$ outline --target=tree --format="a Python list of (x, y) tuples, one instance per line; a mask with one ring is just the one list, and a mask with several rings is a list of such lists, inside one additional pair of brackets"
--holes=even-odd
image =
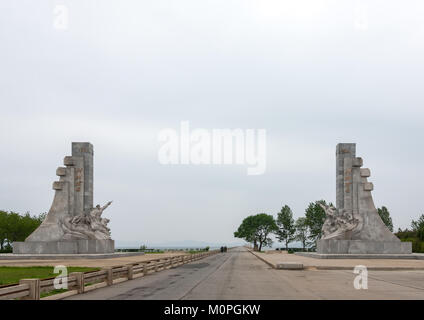
[[(309, 229), (309, 238), (314, 242), (322, 237), (322, 227), (324, 223), (326, 218), (326, 214), (324, 210), (319, 204), (327, 205), (325, 200), (320, 200), (309, 204), (308, 208), (306, 210), (305, 215), (306, 219), (306, 223)], [(332, 205), (330, 202), (330, 206)]]
[(278, 214), (276, 224), (277, 222), (278, 229), (276, 233), (277, 237), (280, 241), (285, 243), (286, 249), (287, 251), (288, 249), (288, 244), (294, 240), (295, 238), (295, 234), (296, 230), (294, 224), (293, 214), (292, 211), (289, 206), (285, 205)]
[(0, 212), (0, 250), (4, 250), (4, 247), (6, 242), (7, 236), (6, 237), (7, 231), (7, 212), (1, 211)]
[(301, 217), (296, 220), (295, 227), (296, 231), (295, 238), (296, 240), (301, 242), (302, 244), (303, 249), (304, 251), (308, 245), (309, 247), (308, 236), (308, 227), (307, 222), (305, 217)]
[(278, 229), (278, 227), (272, 215), (269, 215), (265, 213), (262, 213), (255, 216), (256, 228), (255, 237), (256, 237), (259, 244), (259, 251), (261, 251), (262, 247), (265, 246), (271, 246), (272, 244), (272, 239), (268, 237), (272, 233), (276, 232)]
[(11, 250), (11, 244), (16, 241), (23, 241), (41, 224), (44, 219), (46, 214), (41, 214), (38, 216), (32, 216), (27, 212), (24, 216), (14, 212), (10, 212), (0, 211), (0, 250)]
[(268, 237), (271, 233), (276, 232), (278, 228), (272, 215), (269, 215), (265, 213), (261, 213), (259, 214), (250, 216), (244, 219), (242, 223), (234, 234), (235, 237), (244, 239), (248, 242), (253, 243), (255, 248), (258, 247), (258, 250), (261, 251), (263, 246), (270, 246), (272, 243), (272, 239)]
[(255, 223), (255, 219), (253, 215), (244, 219), (242, 223), (234, 234), (235, 237), (243, 239), (248, 242), (253, 244), (255, 251), (257, 248), (257, 240), (255, 237), (255, 230), (256, 232)]
[(420, 240), (424, 240), (424, 214), (422, 215), (421, 215), (417, 221), (412, 220), (411, 225), (413, 231), (416, 232), (417, 236)]
[(384, 223), (392, 233), (393, 231), (393, 223), (388, 210), (384, 205), (382, 208), (378, 208), (378, 213)]

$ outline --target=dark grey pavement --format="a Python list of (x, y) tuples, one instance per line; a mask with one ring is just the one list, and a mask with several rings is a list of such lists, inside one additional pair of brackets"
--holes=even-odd
[(424, 299), (424, 271), (370, 271), (368, 275), (368, 289), (356, 290), (353, 285), (356, 275), (353, 271), (341, 270), (294, 271), (282, 270), (275, 270), (254, 256), (244, 248), (236, 248), (226, 253), (214, 255), (198, 261), (136, 279), (68, 298), (76, 300), (85, 299), (137, 299), (168, 299), (172, 300), (189, 299), (211, 300), (226, 299)]

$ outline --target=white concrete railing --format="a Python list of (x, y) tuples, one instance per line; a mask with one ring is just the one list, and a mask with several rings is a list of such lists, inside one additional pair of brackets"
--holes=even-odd
[[(84, 273), (82, 272), (71, 273), (67, 278), (69, 291), (67, 295), (79, 294), (116, 283), (141, 277), (149, 274), (198, 260), (203, 258), (220, 252), (220, 249), (211, 251), (187, 255), (180, 255), (172, 257), (154, 259), (146, 261), (124, 265), (105, 268), (99, 271), (89, 272)], [(16, 299), (29, 300), (40, 300), (41, 293), (48, 293), (55, 289), (53, 283), (55, 279), (47, 279), (43, 280), (37, 279), (21, 279), (18, 285), (13, 285), (6, 287), (0, 289), (0, 300)], [(45, 299), (54, 298), (54, 295)]]

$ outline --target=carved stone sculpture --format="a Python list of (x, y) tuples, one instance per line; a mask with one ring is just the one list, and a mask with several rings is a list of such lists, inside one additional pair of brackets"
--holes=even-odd
[(43, 254), (98, 253), (114, 253), (114, 242), (111, 238), (110, 230), (107, 226), (109, 220), (101, 217), (103, 212), (112, 203), (110, 202), (103, 207), (97, 206), (93, 209), (93, 146), (89, 143), (72, 143), (72, 156), (65, 157), (64, 162), (65, 167), (59, 167), (55, 173), (61, 178), (53, 184), (55, 195), (51, 208), (46, 218), (37, 230), (32, 233), (24, 242), (13, 242), (13, 252), (20, 254)]
[(319, 205), (324, 209), (326, 213), (326, 219), (323, 226), (322, 231), (322, 239), (348, 239), (352, 238), (352, 234), (360, 227), (362, 222), (362, 218), (358, 215), (350, 214), (344, 210), (340, 211), (332, 206)]
[(109, 219), (100, 218), (103, 212), (112, 202), (107, 203), (103, 208), (98, 205), (94, 208), (87, 214), (83, 213), (77, 216), (72, 217), (68, 217), (60, 221), (62, 228), (64, 232), (63, 240), (83, 239), (102, 240), (100, 239), (107, 240), (111, 239), (110, 234), (110, 230), (107, 226)]
[(344, 143), (337, 145), (336, 155), (337, 161), (336, 167), (337, 173), (337, 186), (336, 199), (337, 209), (333, 207), (323, 207), (327, 216), (322, 228), (322, 238), (317, 241), (317, 253), (328, 254), (358, 253), (363, 254), (387, 253), (390, 254), (404, 254), (411, 253), (411, 243), (401, 242), (386, 226), (381, 219), (374, 204), (371, 192), (373, 189), (373, 184), (367, 181), (370, 176), (370, 169), (361, 168), (363, 164), (362, 158), (356, 158), (356, 144), (348, 144)]

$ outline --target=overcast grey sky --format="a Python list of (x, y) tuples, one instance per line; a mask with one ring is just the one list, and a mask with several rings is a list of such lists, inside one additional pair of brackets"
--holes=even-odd
[[(364, 166), (371, 169), (375, 204), (389, 208), (396, 229), (408, 227), (411, 220), (424, 213), (423, 133), (424, 103), (423, 83), (424, 71), (424, 4), (420, 1), (364, 1), (192, 0), (108, 1), (76, 0), (26, 1), (2, 0), (0, 4), (0, 142), (1, 151), (0, 209), (36, 213), (48, 211), (53, 198), (52, 182), (56, 180), (55, 170), (70, 153), (72, 141), (90, 141), (95, 147), (95, 203), (114, 200), (114, 204), (105, 214), (111, 221), (112, 236), (115, 240), (154, 243), (189, 239), (214, 242), (234, 241), (233, 232), (245, 216), (261, 212), (275, 214), (287, 203), (297, 217), (302, 216), (309, 202), (321, 199), (335, 202), (335, 147), (338, 142), (357, 142), (357, 155), (364, 158)], [(158, 161), (158, 133), (165, 128), (178, 128), (186, 119), (193, 128), (218, 129), (222, 128), (267, 129), (267, 169), (264, 175), (248, 176), (244, 166), (179, 165), (163, 166)], [(67, 5), (70, 25), (65, 30), (53, 28), (56, 5)]]

